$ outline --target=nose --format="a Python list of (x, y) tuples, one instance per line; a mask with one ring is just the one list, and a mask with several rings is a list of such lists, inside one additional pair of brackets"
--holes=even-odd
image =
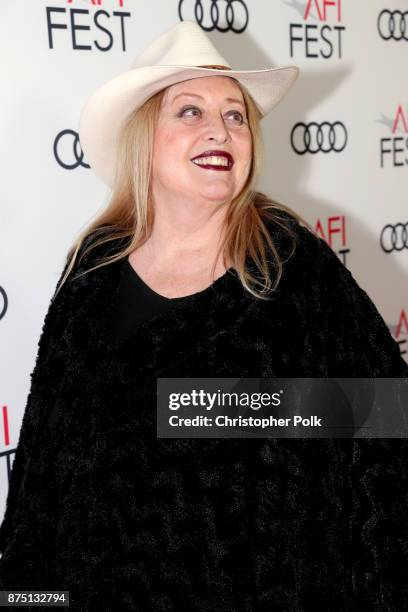
[(208, 120), (207, 135), (208, 140), (213, 140), (218, 143), (222, 144), (231, 140), (230, 134), (223, 117), (221, 113), (212, 115)]

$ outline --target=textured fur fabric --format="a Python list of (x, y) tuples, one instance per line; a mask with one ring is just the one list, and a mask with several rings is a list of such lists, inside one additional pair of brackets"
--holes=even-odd
[[(295, 255), (287, 264), (275, 300), (266, 304), (245, 292), (234, 273), (182, 307), (140, 324), (119, 348), (107, 345), (104, 334), (125, 260), (96, 270), (76, 280), (73, 276), (50, 305), (44, 324), (13, 468), (5, 516), (0, 531), (0, 589), (69, 589), (72, 611), (197, 612), (256, 611), (399, 612), (408, 610), (407, 563), (408, 557), (407, 440), (293, 439), (156, 439), (156, 377), (182, 377), (407, 377), (408, 368), (375, 306), (326, 243), (294, 224), (300, 241)], [(95, 249), (76, 270), (88, 269), (97, 256), (112, 250), (112, 246)], [(277, 227), (271, 228), (282, 254), (289, 243)]]

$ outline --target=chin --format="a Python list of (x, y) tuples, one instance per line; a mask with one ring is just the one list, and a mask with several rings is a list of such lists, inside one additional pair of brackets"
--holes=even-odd
[(208, 200), (213, 201), (218, 203), (228, 202), (232, 200), (234, 196), (229, 191), (228, 193), (224, 192), (211, 192), (203, 193), (202, 191), (201, 196)]

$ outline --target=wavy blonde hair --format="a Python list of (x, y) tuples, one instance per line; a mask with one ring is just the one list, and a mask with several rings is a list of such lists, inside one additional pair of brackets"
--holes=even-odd
[[(265, 155), (260, 122), (262, 115), (248, 91), (234, 79), (242, 91), (247, 113), (248, 123), (252, 138), (252, 162), (247, 180), (240, 194), (231, 201), (225, 214), (222, 239), (212, 269), (212, 278), (217, 261), (222, 253), (225, 268), (227, 260), (235, 270), (243, 286), (255, 297), (263, 299), (278, 286), (283, 270), (283, 263), (294, 254), (297, 242), (295, 233), (280, 215), (282, 211), (314, 233), (309, 224), (296, 212), (256, 190), (256, 186), (262, 172)], [(79, 252), (83, 246), (79, 261), (91, 250), (99, 245), (121, 238), (128, 238), (127, 246), (104, 258), (95, 266), (84, 271), (81, 275), (124, 258), (149, 239), (153, 227), (154, 211), (151, 196), (151, 169), (155, 128), (166, 89), (162, 89), (150, 98), (139, 108), (129, 114), (122, 126), (118, 141), (118, 154), (112, 195), (106, 208), (80, 235), (71, 246), (67, 254), (65, 270), (54, 297), (62, 287), (72, 270)], [(292, 238), (292, 248), (286, 260), (282, 259), (265, 224), (268, 220), (280, 226)], [(267, 255), (268, 247), (275, 263), (276, 275), (272, 283)], [(251, 257), (260, 276), (259, 281), (246, 266), (246, 257)], [(257, 285), (261, 286), (260, 290), (255, 289)]]

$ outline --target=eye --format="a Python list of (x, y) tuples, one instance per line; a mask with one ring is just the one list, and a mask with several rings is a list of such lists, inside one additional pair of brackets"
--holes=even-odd
[(242, 125), (244, 122), (244, 118), (242, 114), (238, 111), (232, 111), (228, 114), (234, 117), (234, 123), (239, 123), (237, 124)]
[[(201, 113), (200, 109), (195, 106), (186, 106), (188, 107), (183, 107), (180, 111), (177, 116), (180, 117), (184, 117), (191, 118), (198, 117)], [(228, 120), (231, 117), (233, 124), (238, 125), (243, 125), (245, 121), (243, 115), (238, 111), (233, 111), (227, 112)]]
[(198, 115), (191, 114), (187, 114), (187, 111), (198, 111), (199, 114), (200, 112), (200, 111), (197, 107), (191, 106), (187, 107), (185, 107), (181, 109), (181, 110), (178, 114), (179, 117), (184, 117), (182, 116), (191, 117), (197, 116)]

